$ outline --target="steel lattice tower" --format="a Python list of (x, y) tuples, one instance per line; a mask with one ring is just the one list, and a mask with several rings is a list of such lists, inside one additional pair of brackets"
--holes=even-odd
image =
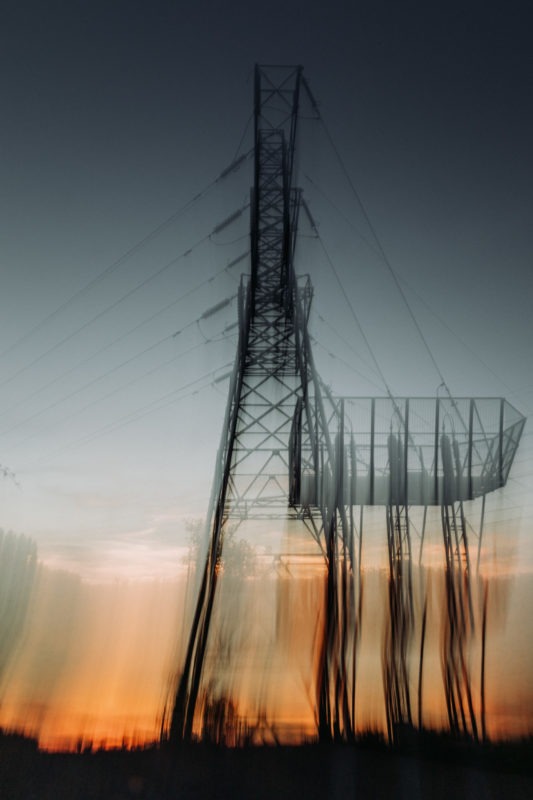
[[(317, 460), (334, 465), (335, 455), (323, 406), (320, 383), (313, 362), (307, 326), (312, 291), (308, 281), (298, 286), (293, 263), (300, 193), (292, 184), (298, 109), (302, 85), (302, 68), (255, 68), (255, 179), (251, 200), (251, 279), (241, 283), (239, 298), (239, 344), (232, 377), (211, 502), (211, 538), (171, 724), (170, 739), (179, 739), (191, 736), (220, 565), (225, 530), (229, 520), (268, 518), (307, 517), (313, 537), (324, 538), (323, 546), (333, 564), (337, 498), (330, 495), (334, 481), (330, 481), (330, 494), (317, 508), (304, 514), (300, 506), (302, 468), (306, 459), (314, 466), (308, 473), (318, 477)], [(320, 726), (329, 728), (330, 706), (327, 675), (321, 680)], [(307, 487), (316, 496), (317, 486)], [(330, 604), (335, 601), (330, 590)]]
[[(389, 557), (389, 629), (385, 646), (384, 685), (389, 738), (394, 738), (395, 727), (412, 723), (406, 648), (411, 636), (413, 615), (409, 506), (441, 505), (447, 564), (453, 564), (453, 540), (459, 528), (450, 526), (450, 509), (463, 501), (479, 497), (505, 484), (524, 425), (524, 418), (503, 399), (387, 398), (335, 398), (321, 382), (314, 365), (308, 329), (312, 290), (309, 280), (296, 278), (294, 260), (301, 192), (294, 184), (295, 149), (300, 98), (309, 91), (300, 67), (257, 67), (255, 71), (255, 155), (250, 224), (251, 256), (250, 278), (242, 278), (239, 293), (239, 336), (208, 513), (209, 543), (168, 734), (171, 741), (191, 740), (228, 525), (246, 520), (287, 519), (299, 520), (316, 543), (325, 563), (324, 618), (316, 676), (316, 715), (319, 738), (352, 738), (355, 732), (355, 667), (358, 621), (357, 583), (360, 564), (356, 539), (362, 535), (362, 522), (356, 526), (354, 506), (381, 505), (387, 508), (387, 538)], [(463, 518), (456, 550), (469, 557)], [(451, 688), (447, 697), (451, 720), (458, 703)], [(461, 661), (450, 643), (448, 665)], [(450, 457), (449, 431), (453, 439), (454, 459)]]

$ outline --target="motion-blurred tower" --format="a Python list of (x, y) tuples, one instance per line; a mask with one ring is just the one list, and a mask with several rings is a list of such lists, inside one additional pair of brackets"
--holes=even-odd
[[(208, 515), (209, 543), (168, 734), (172, 741), (190, 740), (198, 718), (200, 689), (216, 594), (224, 562), (224, 543), (229, 525), (249, 520), (290, 519), (303, 526), (322, 554), (324, 567), (323, 625), (316, 664), (316, 718), (319, 738), (351, 738), (355, 732), (355, 667), (358, 617), (357, 586), (359, 562), (357, 540), (363, 533), (354, 513), (355, 506), (382, 505), (387, 509), (390, 623), (384, 654), (384, 682), (389, 737), (399, 725), (412, 723), (406, 649), (412, 630), (411, 543), (408, 506), (441, 505), (446, 552), (452, 562), (468, 555), (465, 529), (449, 521), (465, 499), (473, 499), (505, 484), (524, 424), (523, 417), (502, 399), (402, 398), (335, 398), (321, 381), (314, 364), (308, 328), (312, 289), (308, 278), (297, 278), (293, 265), (302, 192), (293, 184), (299, 104), (303, 97), (315, 106), (300, 67), (255, 67), (255, 165), (250, 224), (251, 260), (250, 276), (241, 280), (239, 295), (239, 336)], [(449, 659), (453, 666), (458, 660), (452, 652)]]

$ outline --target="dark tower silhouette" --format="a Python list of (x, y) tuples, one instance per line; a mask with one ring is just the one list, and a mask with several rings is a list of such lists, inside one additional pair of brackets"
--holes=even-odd
[[(168, 735), (172, 742), (192, 739), (217, 589), (223, 567), (223, 549), (228, 527), (247, 520), (286, 519), (297, 521), (315, 542), (324, 564), (323, 625), (316, 668), (316, 720), (320, 739), (350, 738), (355, 734), (355, 667), (358, 619), (359, 559), (357, 541), (362, 535), (362, 522), (355, 524), (354, 506), (377, 505), (386, 506), (389, 561), (389, 628), (384, 654), (384, 681), (389, 737), (398, 725), (412, 723), (407, 648), (413, 629), (409, 506), (441, 505), (445, 509), (504, 485), (523, 429), (524, 418), (503, 400), (462, 400), (439, 398), (336, 398), (321, 381), (314, 364), (308, 327), (312, 290), (309, 278), (297, 278), (293, 265), (302, 192), (295, 185), (295, 158), (299, 105), (304, 100), (317, 109), (300, 67), (257, 67), (255, 71), (255, 155), (250, 224), (251, 260), (249, 279), (242, 277), (239, 292), (239, 340), (231, 380), (208, 515), (209, 543), (182, 669), (175, 696)], [(442, 434), (448, 432), (456, 452), (455, 480), (449, 480), (448, 450), (442, 445)], [(443, 523), (448, 551), (450, 538), (444, 510)]]

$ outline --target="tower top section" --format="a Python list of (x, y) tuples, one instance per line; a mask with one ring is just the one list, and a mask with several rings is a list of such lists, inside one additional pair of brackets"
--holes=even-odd
[(274, 132), (283, 135), (286, 147), (287, 167), (289, 178), (292, 178), (292, 169), (294, 158), (295, 143), (303, 68), (299, 66), (274, 66), (256, 65), (255, 70), (254, 110), (255, 130), (255, 143), (257, 147), (259, 136)]
[(259, 314), (283, 312), (284, 317), (292, 319), (294, 315), (294, 274), (292, 265), (296, 234), (299, 194), (292, 186), (294, 156), (302, 71), (301, 67), (275, 67), (255, 66), (254, 116), (255, 156), (251, 209), (251, 276), (252, 318)]

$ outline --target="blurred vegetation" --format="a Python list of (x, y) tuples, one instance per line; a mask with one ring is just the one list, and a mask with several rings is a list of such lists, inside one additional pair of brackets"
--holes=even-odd
[(2, 679), (23, 632), (37, 571), (37, 547), (34, 541), (26, 536), (0, 530), (0, 692)]

